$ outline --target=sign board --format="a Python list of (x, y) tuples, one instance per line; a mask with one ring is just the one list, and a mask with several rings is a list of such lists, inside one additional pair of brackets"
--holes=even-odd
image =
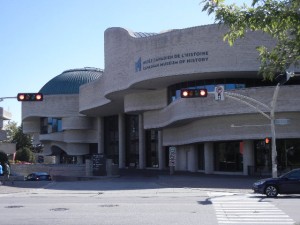
[(290, 124), (290, 119), (275, 119), (274, 123), (277, 125), (286, 125)]
[(93, 175), (96, 176), (106, 176), (106, 160), (103, 154), (94, 154), (92, 158), (93, 166)]
[(215, 91), (214, 92), (215, 96), (215, 100), (224, 100), (224, 87), (223, 85), (219, 85), (215, 87)]
[(176, 162), (176, 147), (169, 147), (169, 164), (170, 168), (171, 166), (175, 166)]

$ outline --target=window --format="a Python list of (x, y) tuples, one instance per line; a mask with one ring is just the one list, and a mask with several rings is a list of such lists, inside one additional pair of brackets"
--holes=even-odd
[(158, 160), (158, 131), (156, 130), (147, 130), (146, 133), (145, 143), (146, 153), (146, 166), (149, 167), (157, 168), (159, 167)]
[(214, 162), (215, 170), (217, 171), (234, 172), (238, 172), (243, 170), (243, 142), (239, 142), (235, 141), (237, 142), (223, 142), (215, 143), (214, 148)]
[(42, 134), (46, 134), (58, 132), (64, 131), (62, 129), (62, 119), (60, 118), (53, 118), (49, 117), (47, 118), (45, 117), (40, 119), (40, 133)]
[(197, 145), (198, 155), (198, 170), (203, 170), (205, 169), (205, 165), (204, 152), (204, 144), (199, 144)]
[(104, 117), (104, 147), (106, 156), (108, 159), (112, 159), (114, 164), (118, 164), (119, 158), (119, 141), (118, 122), (118, 117), (117, 115), (115, 116)]
[(130, 167), (138, 167), (139, 161), (139, 126), (138, 115), (126, 115), (125, 119), (126, 135), (126, 165)]

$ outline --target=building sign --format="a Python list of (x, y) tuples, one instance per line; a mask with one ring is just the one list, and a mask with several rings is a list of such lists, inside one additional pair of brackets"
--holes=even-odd
[(193, 52), (179, 53), (168, 55), (155, 57), (147, 58), (145, 60), (140, 57), (138, 59), (135, 63), (135, 72), (138, 72), (148, 70), (155, 68), (162, 67), (177, 65), (196, 63), (203, 63), (208, 61), (208, 51), (195, 51)]

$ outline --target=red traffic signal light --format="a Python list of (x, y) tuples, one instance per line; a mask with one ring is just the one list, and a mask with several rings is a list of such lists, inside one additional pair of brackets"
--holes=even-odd
[(270, 139), (269, 138), (265, 138), (265, 144), (269, 144), (270, 143)]
[(207, 97), (207, 89), (181, 89), (181, 98), (188, 98), (203, 97)]
[(17, 98), (18, 101), (43, 101), (43, 94), (41, 93), (18, 93)]

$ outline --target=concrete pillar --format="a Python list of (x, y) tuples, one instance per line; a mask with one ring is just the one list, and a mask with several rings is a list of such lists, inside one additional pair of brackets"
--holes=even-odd
[(122, 113), (118, 115), (118, 125), (119, 143), (119, 168), (125, 168), (126, 162), (125, 164), (126, 159), (125, 144), (125, 117)]
[(75, 157), (77, 157), (77, 163), (75, 164), (83, 164), (83, 156), (80, 155)]
[(213, 157), (214, 155), (213, 142), (207, 142), (205, 143), (204, 144), (204, 151), (205, 167), (205, 174), (212, 174), (214, 170), (214, 157)]
[(166, 162), (165, 155), (166, 157), (165, 150), (165, 149), (163, 145), (163, 138), (162, 131), (158, 131), (158, 156), (159, 166), (159, 170), (162, 170), (166, 168)]
[(98, 143), (98, 153), (100, 154), (104, 154), (104, 121), (103, 117), (98, 117), (97, 120), (97, 135), (98, 141), (97, 139)]
[(85, 168), (85, 172), (86, 176), (92, 176), (92, 160), (88, 159), (86, 159)]
[(139, 129), (139, 169), (144, 169), (146, 164), (146, 158), (145, 141), (145, 133), (143, 121), (143, 115), (141, 114), (140, 113), (138, 118), (139, 120), (139, 125), (138, 123)]
[(55, 164), (60, 164), (60, 155), (56, 155), (55, 158)]
[(249, 166), (254, 166), (254, 144), (252, 140), (245, 140), (247, 141), (243, 141), (243, 175), (247, 175), (252, 171), (248, 171)]

